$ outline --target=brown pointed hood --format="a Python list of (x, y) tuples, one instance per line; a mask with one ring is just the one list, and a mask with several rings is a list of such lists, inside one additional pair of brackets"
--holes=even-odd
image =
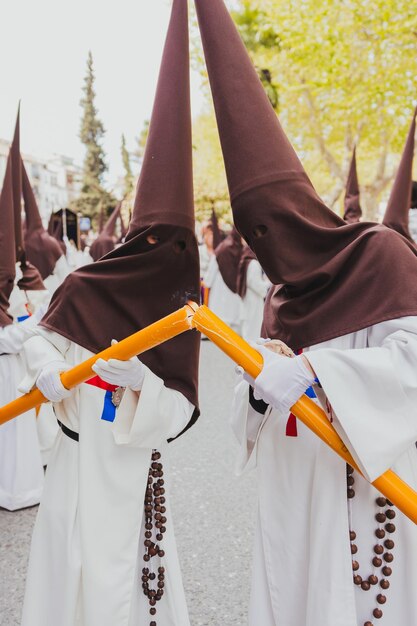
[[(199, 25), (214, 103), (236, 227), (255, 253), (269, 279), (276, 287), (271, 290), (265, 309), (265, 330), (270, 338), (278, 337), (295, 349), (309, 346), (366, 327), (384, 320), (417, 313), (416, 252), (401, 237), (382, 226), (364, 222), (348, 225), (325, 205), (315, 191), (300, 161), (285, 134), (269, 101), (232, 20), (222, 0), (195, 0)], [(412, 294), (401, 288), (402, 278), (400, 267), (410, 278)], [(385, 281), (371, 280), (375, 271), (380, 271)], [(387, 299), (387, 276), (389, 285)]]
[(213, 208), (209, 224), (210, 224), (211, 228), (212, 228), (213, 236), (213, 248), (216, 249), (218, 245), (219, 246), (223, 239), (221, 231), (219, 227), (218, 222), (217, 216), (215, 211)]
[(241, 237), (237, 229), (233, 226), (232, 230), (226, 238), (215, 248), (214, 253), (216, 257), (220, 273), (227, 287), (234, 293), (238, 292), (237, 284), (238, 274), (238, 270), (243, 246), (242, 244)]
[(125, 222), (121, 210), (120, 213), (120, 220), (121, 232), (119, 242), (125, 241), (124, 240), (128, 231), (128, 226), (125, 225)]
[(0, 195), (0, 328), (13, 323), (13, 318), (7, 313), (9, 306), (9, 298), (14, 287), (15, 273), (15, 255), (14, 232), (13, 193), (12, 168), (11, 155), (10, 152), (7, 161), (5, 176)]
[[(57, 290), (42, 324), (95, 353), (108, 346), (113, 338), (120, 340), (183, 306), (187, 299), (199, 299), (200, 279), (198, 246), (194, 232), (191, 146), (191, 121), (190, 108), (187, 0), (174, 0), (162, 63), (147, 145), (132, 220), (125, 243), (98, 261), (72, 273)], [(153, 372), (164, 380), (166, 386), (182, 392), (194, 405), (198, 405), (197, 383), (200, 337), (192, 330), (140, 356), (142, 360)]]
[(63, 255), (66, 255), (66, 247), (65, 243), (62, 238), (63, 236), (63, 227), (62, 218), (57, 220), (54, 213), (51, 213), (50, 218), (48, 224), (47, 233), (57, 241), (62, 251)]
[(193, 231), (195, 222), (194, 211), (192, 172), (191, 131), (191, 113), (189, 93), (189, 75), (184, 75), (189, 63), (188, 42), (185, 46), (183, 13), (187, 11), (186, 0), (181, 3), (174, 0), (173, 17), (163, 53), (162, 62), (143, 162), (138, 183), (133, 213), (126, 240), (130, 240), (140, 229), (154, 222), (164, 223), (182, 227)]
[(256, 256), (249, 246), (245, 245), (242, 251), (238, 268), (237, 285), (237, 292), (241, 298), (244, 298), (247, 292), (247, 272), (249, 264), (253, 260), (257, 260)]
[(104, 226), (101, 232), (92, 244), (90, 248), (90, 254), (94, 261), (96, 261), (113, 250), (115, 247), (115, 237), (114, 237), (117, 220), (120, 216), (121, 202), (115, 208)]
[(15, 246), (16, 262), (20, 263), (20, 267), (23, 275), (17, 284), (19, 288), (25, 291), (37, 291), (46, 289), (44, 285), (40, 274), (36, 267), (27, 260), (23, 242), (23, 238), (22, 219), (21, 215), (22, 211), (22, 161), (20, 151), (20, 104), (19, 104), (13, 140), (10, 150), (12, 167), (13, 191), (14, 227), (15, 239)]
[(45, 279), (53, 273), (56, 263), (63, 253), (58, 241), (54, 238), (44, 229), (35, 196), (26, 171), (23, 161), (22, 162), (22, 185), (24, 205), (26, 220), (26, 226), (24, 234), (24, 239), (26, 254), (28, 259), (40, 272), (42, 279)]
[(349, 224), (359, 222), (362, 215), (362, 212), (360, 204), (360, 193), (357, 173), (356, 154), (356, 146), (354, 148), (350, 165), (348, 177), (346, 185), (346, 190), (344, 202), (344, 213), (343, 220)]
[(383, 221), (384, 225), (400, 233), (410, 241), (414, 242), (409, 231), (409, 211), (411, 203), (412, 179), (412, 168), (413, 164), (416, 121), (417, 107), (414, 112), (400, 163), (386, 209)]

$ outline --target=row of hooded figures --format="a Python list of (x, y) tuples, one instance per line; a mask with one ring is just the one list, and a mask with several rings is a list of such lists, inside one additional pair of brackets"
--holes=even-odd
[[(415, 114), (382, 225), (360, 220), (355, 160), (351, 161), (345, 220), (320, 200), (271, 106), (222, 0), (195, 0), (222, 148), (234, 221), (233, 230), (222, 241), (214, 218), (205, 225), (200, 249), (196, 239), (193, 201), (187, 0), (174, 0), (163, 56), (148, 139), (131, 220), (124, 242), (89, 264), (70, 272), (60, 243), (44, 230), (20, 153), (17, 124), (0, 198), (1, 237), (0, 366), (2, 405), (37, 387), (49, 402), (6, 423), (0, 429), (0, 506), (12, 510), (40, 503), (32, 538), (21, 626), (189, 626), (189, 621), (170, 509), (169, 443), (199, 423), (198, 368), (201, 338), (197, 331), (187, 332), (129, 360), (98, 358), (91, 379), (69, 391), (61, 382), (61, 373), (185, 305), (187, 298), (199, 302), (202, 274), (210, 308), (249, 339), (264, 338), (254, 345), (264, 361), (257, 377), (240, 372), (230, 413), (238, 447), (237, 472), (256, 470), (259, 497), (248, 621), (251, 626), (395, 626), (417, 626), (417, 527), (395, 495), (394, 502), (371, 484), (392, 468), (412, 489), (417, 488), (417, 251), (407, 223), (412, 191), (411, 170), (414, 145)], [(353, 460), (348, 466), (291, 411), (306, 392), (323, 411)], [(22, 197), (26, 212), (24, 235), (20, 219)]]

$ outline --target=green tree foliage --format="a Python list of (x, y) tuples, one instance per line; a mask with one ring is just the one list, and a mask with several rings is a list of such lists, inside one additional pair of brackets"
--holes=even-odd
[(227, 223), (231, 221), (230, 203), (223, 160), (217, 128), (214, 119), (214, 115), (212, 111), (199, 116), (193, 125), (193, 154), (194, 188), (195, 210), (197, 219), (201, 221), (209, 218), (213, 208), (218, 216), (223, 218)]
[(134, 186), (134, 179), (131, 167), (130, 160), (130, 155), (128, 149), (127, 151), (125, 137), (123, 133), (121, 144), (121, 153), (124, 170), (125, 171), (124, 178), (124, 195), (125, 197), (131, 194)]
[(362, 184), (362, 198), (369, 217), (375, 218), (378, 201), (391, 182), (408, 127), (417, 94), (417, 4), (399, 0), (353, 0), (336, 2), (329, 0), (240, 0), (240, 9), (234, 14), (244, 40), (257, 66), (269, 69), (280, 96), (280, 118), (321, 192), (326, 192), (329, 203), (334, 204), (343, 193), (350, 156), (354, 144), (358, 144), (359, 172)]
[(83, 167), (81, 195), (72, 203), (71, 207), (97, 221), (101, 210), (104, 214), (104, 219), (115, 205), (115, 200), (110, 193), (105, 190), (103, 186), (104, 176), (107, 170), (102, 142), (105, 132), (104, 126), (98, 118), (95, 102), (93, 59), (90, 50), (87, 61), (87, 71), (84, 81), (83, 91), (84, 95), (80, 102), (83, 112), (80, 130), (80, 138), (85, 147), (86, 151)]
[(134, 155), (139, 161), (142, 161), (144, 154), (149, 131), (150, 124), (150, 120), (144, 120), (143, 127), (137, 140), (137, 148)]
[[(318, 190), (330, 206), (340, 211), (352, 149), (356, 143), (362, 203), (368, 218), (376, 219), (379, 201), (387, 198), (404, 142), (417, 96), (417, 4), (403, 0), (235, 0), (233, 16), (268, 94), (284, 128)], [(194, 54), (201, 66), (201, 49)]]

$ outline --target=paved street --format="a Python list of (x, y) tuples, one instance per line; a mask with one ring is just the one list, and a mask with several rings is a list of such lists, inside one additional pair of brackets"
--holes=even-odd
[[(235, 375), (233, 364), (208, 341), (202, 343), (200, 395), (202, 414), (196, 426), (171, 447), (171, 465), (174, 476), (174, 487), (171, 496), (176, 533), (192, 626), (245, 626), (250, 576), (250, 562), (256, 498), (254, 476), (234, 477), (235, 444), (228, 424), (229, 412)], [(19, 622), (30, 539), (36, 508), (13, 513), (0, 510), (0, 626), (18, 626)]]

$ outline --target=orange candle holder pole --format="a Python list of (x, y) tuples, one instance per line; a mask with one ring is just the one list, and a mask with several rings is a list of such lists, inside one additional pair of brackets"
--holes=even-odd
[[(95, 375), (92, 367), (99, 358), (107, 359), (113, 358), (127, 360), (159, 345), (191, 329), (193, 316), (198, 307), (195, 303), (189, 302), (185, 306), (169, 315), (96, 354), (80, 364), (61, 374), (61, 381), (66, 388), (70, 389), (84, 382)], [(0, 408), (0, 425), (35, 407), (48, 401), (37, 388)]]
[(206, 306), (208, 306), (209, 300), (210, 288), (209, 288), (206, 286), (204, 286), (204, 299), (203, 304)]
[[(210, 339), (226, 354), (246, 371), (252, 378), (256, 378), (262, 370), (263, 364), (263, 359), (260, 353), (253, 348), (211, 311), (203, 305), (195, 312), (192, 322), (193, 326)], [(342, 458), (359, 472), (362, 473), (342, 440), (339, 436), (322, 409), (304, 394), (297, 403), (291, 408), (291, 412)], [(413, 489), (391, 470), (387, 470), (372, 483), (375, 488), (386, 497), (417, 525), (417, 492)]]

